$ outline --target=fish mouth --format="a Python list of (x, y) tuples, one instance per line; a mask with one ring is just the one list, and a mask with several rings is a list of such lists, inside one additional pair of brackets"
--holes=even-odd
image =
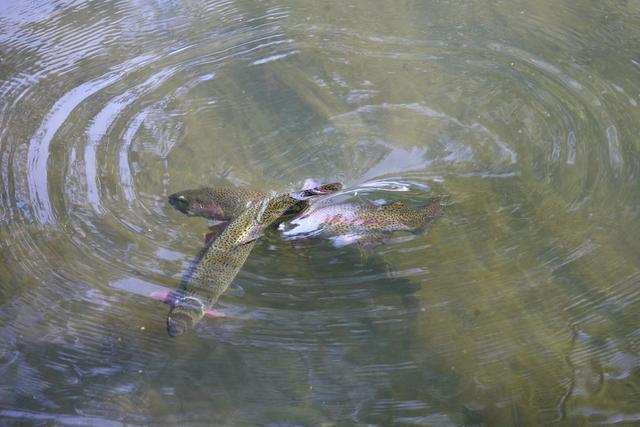
[(189, 215), (189, 202), (184, 195), (178, 193), (174, 193), (176, 194), (171, 194), (168, 198), (169, 204), (181, 212)]
[(199, 319), (194, 318), (199, 314), (192, 310), (185, 310), (180, 307), (179, 308), (171, 310), (167, 319), (167, 332), (170, 337), (175, 337), (184, 334), (188, 329), (192, 329)]
[(182, 335), (187, 329), (187, 326), (183, 319), (179, 319), (174, 317), (169, 317), (167, 320), (167, 332), (170, 337), (174, 337)]
[(309, 198), (309, 197), (325, 195), (336, 192), (342, 189), (343, 187), (342, 183), (338, 182), (324, 184), (314, 188), (302, 190), (299, 194), (303, 199)]
[(167, 319), (167, 332), (170, 337), (175, 337), (181, 335), (189, 329), (191, 329), (195, 326), (197, 322), (203, 318), (205, 313), (205, 307), (203, 302), (197, 297), (186, 295), (188, 296), (179, 297), (174, 300), (170, 309)]
[(343, 188), (343, 184), (339, 182), (333, 182), (335, 183), (330, 183), (321, 185), (313, 189), (307, 190), (312, 192), (312, 194), (317, 195), (323, 195), (339, 191)]

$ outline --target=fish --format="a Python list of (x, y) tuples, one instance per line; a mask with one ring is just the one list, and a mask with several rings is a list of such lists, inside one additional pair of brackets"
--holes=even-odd
[(189, 216), (197, 216), (219, 221), (227, 221), (232, 220), (240, 216), (240, 214), (253, 204), (258, 203), (268, 197), (270, 193), (245, 186), (233, 187), (219, 186), (185, 190), (171, 194), (168, 198), (169, 203), (179, 211)]
[[(233, 187), (225, 186), (219, 186), (185, 190), (171, 194), (168, 198), (169, 204), (187, 216), (198, 217), (204, 217), (221, 224), (213, 225), (211, 233), (207, 234), (206, 242), (218, 236), (224, 229), (228, 222), (235, 219), (248, 208), (260, 202), (269, 196), (268, 192), (263, 191), (246, 186)], [(277, 219), (276, 224), (300, 214), (309, 206), (309, 200), (300, 200), (291, 206)], [(306, 180), (302, 191), (320, 187), (315, 181)]]
[[(302, 201), (288, 211), (274, 223), (281, 225), (282, 236), (287, 240), (296, 240), (323, 235), (329, 238), (337, 248), (355, 243), (363, 249), (369, 249), (387, 241), (394, 231), (407, 231), (415, 234), (421, 232), (432, 221), (441, 215), (443, 211), (442, 197), (437, 196), (430, 199), (422, 206), (410, 207), (399, 201), (378, 206), (349, 203), (331, 204)], [(169, 197), (182, 198), (181, 206), (190, 206), (179, 210), (184, 213), (191, 212), (191, 216), (203, 216), (210, 219), (227, 221), (233, 219), (237, 212), (254, 202), (252, 198), (261, 192), (245, 187), (210, 187), (176, 193)], [(208, 240), (214, 239), (224, 228), (224, 224), (212, 226), (212, 232), (207, 235)], [(198, 206), (215, 206), (215, 209), (199, 209)], [(212, 211), (225, 213), (217, 216), (209, 215)], [(288, 220), (288, 224), (280, 224)]]
[(305, 213), (289, 222), (288, 227), (282, 230), (283, 237), (288, 240), (295, 240), (322, 235), (328, 236), (335, 246), (339, 247), (354, 243), (358, 244), (365, 249), (387, 241), (393, 232), (400, 231), (415, 233), (422, 232), (430, 222), (442, 215), (443, 211), (442, 197), (436, 196), (428, 200), (425, 204), (415, 207), (407, 206), (404, 202), (398, 201), (382, 205), (359, 205), (352, 203), (343, 203), (332, 205), (311, 206)]
[(227, 225), (215, 240), (211, 240), (196, 259), (181, 283), (181, 287), (170, 296), (170, 307), (167, 319), (167, 331), (170, 337), (178, 336), (191, 329), (206, 315), (213, 315), (212, 307), (229, 286), (243, 265), (258, 239), (263, 235), (265, 229), (282, 217), (286, 212), (300, 202), (337, 191), (343, 187), (341, 183), (331, 183), (314, 188), (292, 193), (285, 193), (267, 197), (258, 202), (252, 203)]

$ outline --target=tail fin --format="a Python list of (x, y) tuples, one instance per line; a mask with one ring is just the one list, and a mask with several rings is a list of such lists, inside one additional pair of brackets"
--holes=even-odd
[(438, 217), (442, 215), (444, 210), (443, 197), (441, 196), (436, 196), (429, 199), (425, 204), (421, 206), (422, 212), (426, 219), (429, 221)]
[(443, 214), (444, 207), (441, 196), (436, 196), (431, 198), (424, 204), (418, 207), (418, 215), (414, 215), (413, 225), (414, 229), (410, 232), (414, 234), (419, 234), (423, 233), (428, 225)]

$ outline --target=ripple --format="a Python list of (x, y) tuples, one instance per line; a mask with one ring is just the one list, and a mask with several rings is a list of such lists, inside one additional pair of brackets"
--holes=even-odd
[(98, 192), (98, 185), (96, 173), (97, 169), (96, 152), (96, 147), (107, 133), (108, 129), (116, 119), (129, 105), (149, 91), (156, 89), (175, 73), (175, 68), (162, 71), (152, 76), (142, 84), (129, 90), (111, 101), (92, 119), (90, 126), (87, 130), (88, 141), (85, 147), (84, 161), (85, 163), (85, 172), (87, 179), (87, 197), (89, 202), (98, 213), (104, 212), (100, 206), (100, 202), (101, 198)]
[[(0, 238), (0, 333), (6, 346), (0, 351), (3, 397), (3, 418), (68, 424), (125, 422), (130, 423), (300, 424), (339, 423), (487, 424), (621, 421), (637, 419), (638, 358), (637, 285), (638, 150), (636, 146), (640, 69), (636, 49), (638, 9), (629, 3), (586, 8), (577, 4), (483, 5), (333, 4), (209, 0), (189, 3), (123, 1), (100, 3), (77, 1), (14, 3), (0, 11), (0, 97)], [(185, 217), (166, 204), (169, 193), (202, 185), (249, 185), (280, 192), (299, 188), (306, 178), (346, 182), (345, 190), (320, 202), (382, 204), (399, 200), (416, 206), (435, 194), (446, 197), (446, 214), (422, 233), (402, 235), (366, 253), (353, 246), (337, 247), (321, 236), (293, 244), (272, 230), (261, 239), (232, 286), (243, 292), (226, 292), (219, 305), (229, 316), (204, 322), (195, 332), (178, 341), (165, 337), (166, 307), (148, 297), (154, 292), (175, 288), (204, 241), (205, 220)]]
[(30, 172), (28, 176), (31, 202), (34, 208), (36, 216), (42, 224), (55, 222), (55, 216), (51, 206), (48, 190), (48, 161), (51, 143), (55, 135), (68, 117), (78, 105), (88, 98), (117, 81), (138, 67), (142, 67), (154, 58), (148, 56), (129, 61), (118, 66), (114, 72), (99, 79), (84, 83), (62, 96), (51, 109), (29, 143), (28, 162)]

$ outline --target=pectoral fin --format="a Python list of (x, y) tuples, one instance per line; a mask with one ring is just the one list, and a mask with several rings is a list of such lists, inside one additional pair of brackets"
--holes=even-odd
[(164, 291), (155, 291), (150, 294), (151, 298), (156, 299), (154, 300), (160, 301), (166, 304), (170, 304), (173, 300), (175, 297), (173, 291), (166, 290), (166, 291), (162, 290)]
[(213, 241), (219, 237), (226, 228), (228, 224), (227, 222), (220, 222), (209, 227), (210, 232), (205, 235), (205, 246), (207, 246), (214, 242)]
[(266, 226), (261, 226), (255, 225), (257, 226), (252, 227), (247, 234), (238, 240), (234, 246), (237, 247), (250, 243), (256, 240), (261, 237), (264, 233)]

